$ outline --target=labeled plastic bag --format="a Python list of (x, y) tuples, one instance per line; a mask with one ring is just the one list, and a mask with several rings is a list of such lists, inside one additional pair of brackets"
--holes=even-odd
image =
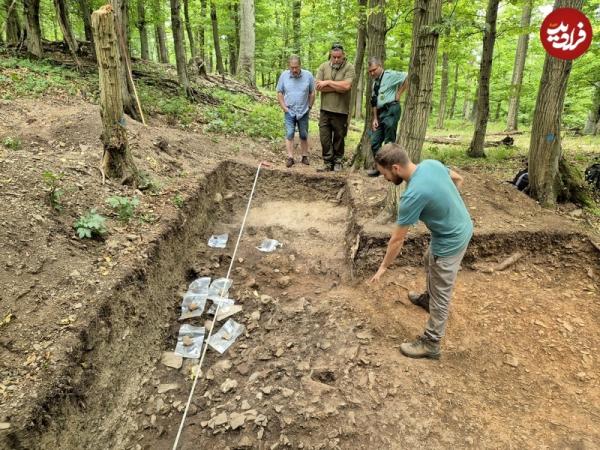
[(175, 353), (177, 355), (186, 358), (200, 358), (205, 332), (205, 327), (196, 327), (186, 324), (185, 324), (180, 327)]
[(229, 290), (234, 282), (230, 279), (226, 278), (215, 279), (210, 285), (210, 287), (208, 290), (208, 298), (212, 300), (217, 297), (227, 297)]
[(233, 319), (229, 319), (216, 333), (212, 335), (208, 341), (208, 345), (221, 354), (225, 352), (242, 333), (244, 332), (245, 328), (242, 324), (237, 323)]
[(202, 277), (193, 281), (189, 286), (188, 291), (195, 294), (201, 294), (208, 295), (209, 287), (211, 283), (211, 277)]
[(217, 235), (213, 235), (209, 238), (208, 245), (209, 247), (214, 248), (225, 248), (227, 244), (228, 240), (228, 235), (226, 232), (225, 234)]
[(206, 303), (207, 298), (207, 294), (196, 294), (188, 292), (183, 298), (181, 309), (182, 309), (180, 319), (178, 320), (184, 320), (190, 318), (196, 317), (200, 317), (204, 310)]
[(276, 250), (277, 248), (282, 246), (282, 243), (274, 239), (264, 239), (260, 245), (259, 247), (256, 247), (259, 251), (264, 252), (272, 252)]

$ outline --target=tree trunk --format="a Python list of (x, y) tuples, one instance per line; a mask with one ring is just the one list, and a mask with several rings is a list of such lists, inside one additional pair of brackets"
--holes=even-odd
[(139, 33), (140, 37), (141, 55), (142, 60), (150, 60), (149, 53), (148, 34), (147, 32), (145, 14), (144, 0), (137, 0), (137, 10), (138, 14), (137, 21), (137, 26)]
[(255, 86), (255, 21), (254, 0), (241, 0), (240, 5), (240, 19), (241, 23), (240, 30), (240, 43), (239, 58), (237, 66), (237, 76), (245, 83), (250, 86)]
[[(529, 155), (529, 192), (531, 196), (539, 201), (543, 207), (555, 206), (562, 183), (559, 176), (559, 162), (562, 156), (561, 143), (561, 119), (564, 103), (564, 99), (572, 64), (572, 60), (561, 60), (546, 54), (533, 117)], [(583, 0), (555, 0), (554, 9), (567, 7), (581, 9)]]
[(189, 95), (189, 82), (187, 72), (186, 56), (185, 49), (183, 28), (181, 23), (180, 10), (180, 5), (179, 0), (170, 0), (171, 12), (171, 23), (173, 34), (176, 63), (178, 78), (179, 82), (187, 95)]
[(421, 151), (425, 136), (430, 111), (435, 71), (439, 35), (436, 29), (441, 20), (441, 0), (415, 0), (412, 37), (412, 45), (408, 79), (408, 90), (405, 105), (405, 109), (401, 119), (397, 141), (409, 154), (413, 162), (418, 163), (421, 157)]
[(499, 121), (501, 110), (501, 106), (502, 102), (501, 101), (497, 101), (496, 113), (495, 114), (494, 121)]
[(218, 73), (222, 75), (225, 73), (219, 39), (218, 21), (216, 7), (214, 1), (211, 1), (210, 8), (210, 12), (212, 28), (214, 47), (216, 60), (216, 64)]
[(29, 53), (37, 57), (41, 57), (43, 52), (41, 42), (42, 36), (39, 17), (40, 4), (40, 0), (23, 0), (24, 10), (26, 21), (26, 46)]
[(365, 70), (361, 70), (361, 72), (354, 73), (358, 78), (358, 80), (356, 88), (354, 110), (354, 117), (357, 121), (363, 118), (362, 110), (363, 104), (362, 104), (364, 88), (366, 75)]
[(19, 44), (21, 37), (21, 25), (19, 20), (19, 16), (17, 12), (17, 0), (5, 0), (6, 22), (6, 43), (10, 45), (15, 45)]
[(110, 178), (118, 179), (123, 183), (136, 183), (138, 179), (138, 172), (128, 147), (126, 130), (124, 125), (123, 108), (121, 89), (120, 53), (113, 11), (111, 5), (105, 5), (92, 14), (92, 26), (99, 70), (100, 94), (101, 115), (103, 130), (101, 138), (104, 147), (104, 151), (102, 160), (103, 174)]
[(499, 0), (489, 0), (486, 15), (486, 24), (484, 32), (483, 46), (478, 87), (478, 106), (474, 134), (470, 145), (466, 153), (472, 157), (485, 157), (484, 149), (483, 145), (489, 116), (489, 88), (493, 57), (494, 46), (496, 35), (496, 26)]
[(459, 64), (457, 62), (455, 65), (455, 70), (453, 88), (453, 92), (450, 105), (449, 113), (448, 118), (453, 119), (455, 110), (458, 88), (458, 86)]
[(54, 3), (57, 14), (58, 21), (62, 32), (64, 41), (65, 41), (76, 64), (78, 67), (80, 65), (78, 57), (77, 58), (78, 45), (73, 35), (69, 17), (68, 12), (66, 5), (65, 0), (54, 0)]
[(159, 55), (159, 61), (162, 63), (169, 63), (169, 59), (168, 50), (166, 44), (166, 35), (164, 26), (163, 22), (159, 22), (161, 23), (156, 24), (155, 29), (156, 38), (158, 55)]
[(518, 122), (519, 102), (526, 58), (528, 49), (529, 36), (529, 32), (533, 2), (533, 0), (526, 0), (523, 7), (520, 25), (522, 33), (519, 37), (515, 58), (511, 84), (506, 131), (514, 131), (518, 129)]
[(477, 119), (478, 104), (479, 92), (479, 88), (478, 85), (475, 89), (470, 105), (471, 109), (470, 108), (468, 117), (469, 121), (475, 123)]
[(184, 8), (184, 14), (185, 26), (187, 33), (190, 49), (191, 54), (192, 58), (196, 58), (197, 54), (192, 28), (190, 20), (189, 11), (189, 0), (183, 0)]
[(126, 31), (128, 27), (127, 10), (128, 12), (127, 0), (111, 0), (116, 22), (115, 30), (119, 44), (119, 51), (121, 59), (119, 66), (121, 73), (121, 84), (123, 109), (129, 116), (138, 121), (142, 121), (142, 116), (135, 101), (134, 95), (135, 89), (130, 74), (130, 63), (129, 48), (127, 44)]
[[(384, 61), (385, 57), (386, 19), (385, 12), (385, 0), (369, 0), (369, 8), (367, 12), (367, 33), (366, 54), (370, 57), (377, 57)], [(352, 167), (357, 168), (370, 168), (373, 164), (373, 158), (370, 139), (372, 120), (372, 110), (370, 104), (370, 99), (372, 92), (372, 83), (365, 78), (365, 98), (366, 112), (363, 133), (353, 158)]]
[(96, 59), (95, 52), (95, 46), (93, 40), (93, 34), (91, 24), (91, 19), (90, 6), (88, 2), (90, 0), (79, 0), (79, 6), (80, 12), (84, 26), (84, 30), (86, 39), (90, 44), (91, 52), (93, 58)]
[(292, 52), (297, 55), (300, 55), (302, 50), (301, 47), (301, 0), (292, 0), (292, 16), (293, 38), (293, 45)]
[(348, 117), (348, 125), (350, 125), (352, 117), (352, 109), (354, 106), (358, 115), (356, 118), (359, 120), (362, 106), (360, 99), (364, 82), (363, 65), (365, 57), (366, 37), (366, 16), (367, 0), (358, 0), (359, 8), (359, 18), (357, 32), (357, 41), (356, 56), (354, 64), (355, 72), (355, 77), (357, 82), (353, 84), (351, 92), (350, 109)]
[(235, 25), (231, 28), (231, 32), (228, 37), (229, 61), (229, 72), (234, 76), (237, 72), (237, 61), (239, 53), (238, 49), (239, 41), (239, 9), (240, 7), (239, 2), (234, 2), (229, 5), (230, 11), (230, 15), (232, 22)]
[(598, 133), (598, 125), (600, 125), (600, 80), (594, 84), (594, 93), (592, 105), (584, 128), (583, 133), (589, 135), (593, 135)]
[(441, 87), (439, 108), (437, 121), (436, 128), (441, 129), (444, 127), (444, 121), (446, 112), (446, 108), (448, 88), (448, 54), (446, 50), (442, 55), (442, 72)]
[(201, 19), (200, 23), (201, 23), (199, 28), (198, 33), (199, 46), (200, 56), (204, 62), (206, 57), (205, 40), (205, 36), (204, 21), (206, 16), (207, 4), (207, 0), (201, 0), (201, 9), (200, 13), (201, 15), (200, 19)]
[(469, 111), (470, 99), (469, 101), (470, 94), (469, 89), (465, 90), (465, 95), (463, 103), (463, 107), (462, 116), (463, 120), (467, 120), (469, 116)]

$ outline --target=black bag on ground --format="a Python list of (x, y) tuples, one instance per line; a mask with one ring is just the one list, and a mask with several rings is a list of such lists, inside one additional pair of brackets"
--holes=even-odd
[(524, 169), (520, 171), (519, 171), (511, 182), (517, 189), (521, 191), (525, 190), (528, 186), (529, 185), (528, 176), (528, 169)]
[(600, 191), (600, 163), (595, 163), (587, 167), (585, 171), (585, 180), (596, 189)]

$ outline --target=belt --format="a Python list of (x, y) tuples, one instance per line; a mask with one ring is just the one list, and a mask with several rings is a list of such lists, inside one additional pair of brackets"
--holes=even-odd
[(390, 107), (394, 105), (399, 104), (399, 101), (395, 100), (394, 101), (384, 104), (382, 107), (377, 109), (378, 111), (378, 112), (387, 110)]

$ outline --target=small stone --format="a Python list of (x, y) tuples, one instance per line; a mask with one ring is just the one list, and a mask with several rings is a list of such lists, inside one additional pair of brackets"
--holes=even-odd
[(75, 303), (73, 306), (74, 309), (78, 309), (82, 308), (83, 304), (79, 302), (80, 303)]
[(214, 202), (217, 203), (221, 203), (223, 201), (223, 197), (222, 194), (217, 192), (214, 197)]
[(206, 333), (209, 333), (212, 329), (212, 324), (213, 324), (212, 320), (206, 320), (204, 323), (204, 327), (206, 331)]
[(12, 425), (8, 422), (0, 422), (0, 430), (6, 430), (10, 428), (11, 426)]
[(272, 390), (272, 386), (268, 386), (261, 388), (261, 390), (263, 393), (268, 395), (271, 394)]
[(216, 363), (215, 363), (214, 367), (216, 370), (225, 371), (229, 371), (232, 367), (233, 366), (232, 362), (228, 359), (223, 359), (225, 360), (220, 360)]
[(179, 384), (175, 383), (171, 383), (169, 384), (161, 384), (159, 385), (157, 390), (158, 394), (163, 394), (172, 390), (176, 390), (179, 389)]
[(185, 335), (187, 336), (183, 336), (182, 341), (183, 345), (186, 346), (190, 346), (194, 343), (193, 339), (189, 336)]
[(226, 393), (237, 387), (238, 385), (237, 381), (228, 378), (221, 384), (220, 388), (223, 393)]
[(264, 433), (264, 428), (261, 427), (257, 433), (257, 439), (262, 440)]
[(172, 368), (176, 369), (180, 369), (181, 368), (183, 363), (183, 359), (182, 357), (177, 355), (176, 356), (174, 352), (163, 352), (161, 360), (161, 363), (166, 366)]
[(229, 419), (229, 424), (232, 430), (237, 430), (235, 429), (239, 428), (244, 425), (246, 417), (246, 416), (243, 415), (235, 412), (230, 414)]
[(519, 360), (515, 357), (511, 355), (507, 355), (507, 356), (504, 362), (506, 364), (516, 368), (517, 367), (519, 366)]
[(583, 382), (587, 380), (587, 376), (585, 372), (580, 372), (575, 375), (578, 380)]
[(282, 276), (278, 281), (278, 283), (279, 287), (284, 288), (288, 287), (291, 283), (291, 280), (289, 276)]
[(283, 397), (287, 398), (291, 397), (294, 393), (295, 391), (291, 389), (287, 388), (283, 388), (282, 387), (281, 392), (283, 396)]
[(238, 373), (244, 376), (245, 376), (250, 372), (250, 368), (248, 364), (246, 363), (241, 363), (243, 364), (239, 364), (236, 368)]
[(249, 410), (251, 407), (248, 401), (247, 400), (243, 400), (241, 404), (241, 409), (244, 410)]
[(272, 297), (271, 297), (267, 295), (262, 295), (261, 294), (260, 299), (261, 304), (266, 305), (270, 303), (272, 303), (273, 300)]
[(228, 422), (228, 418), (227, 414), (224, 412), (214, 417), (208, 422), (208, 426), (212, 429), (213, 429), (217, 426), (223, 425), (224, 424)]
[(282, 409), (283, 411), (283, 406), (279, 405), (276, 405), (274, 408), (277, 413), (281, 413)]
[(243, 436), (238, 443), (236, 448), (241, 449), (250, 449), (253, 447), (252, 442), (248, 436)]
[(198, 410), (197, 406), (192, 403), (191, 403), (188, 409), (188, 416), (193, 416), (197, 414)]
[(261, 315), (260, 311), (256, 310), (251, 313), (251, 319), (255, 321), (259, 321), (261, 316)]
[(279, 358), (280, 357), (284, 354), (284, 349), (280, 347), (276, 351), (275, 356)]

